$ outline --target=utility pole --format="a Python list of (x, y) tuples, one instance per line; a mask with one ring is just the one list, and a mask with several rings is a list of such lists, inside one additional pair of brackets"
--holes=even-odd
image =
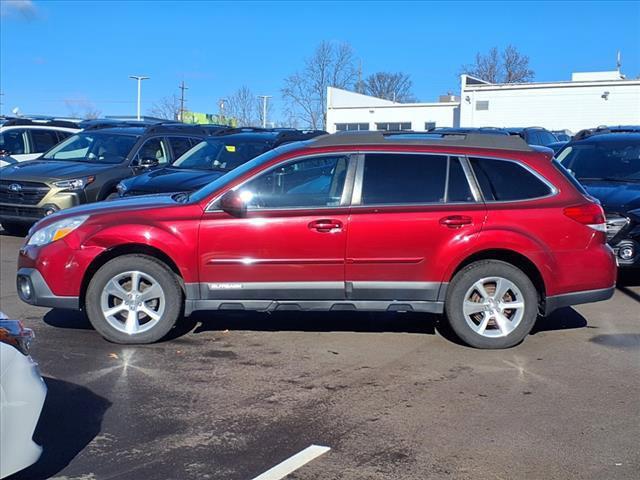
[(185, 90), (189, 89), (185, 85), (184, 80), (182, 80), (180, 85), (179, 87), (181, 90), (180, 108), (179, 121), (183, 121), (185, 109), (184, 111), (184, 105), (186, 101), (185, 98)]
[(359, 62), (358, 74), (357, 93), (363, 93), (362, 76), (362, 61)]
[(141, 76), (137, 75), (130, 75), (129, 78), (137, 80), (137, 120), (140, 121), (141, 119), (141, 83), (142, 81), (150, 78), (150, 77)]
[[(4, 102), (0, 101), (0, 116), (2, 113), (2, 107), (3, 103)], [(4, 93), (0, 92), (0, 97), (4, 96)]]
[(272, 96), (266, 95), (258, 95), (258, 98), (262, 98), (263, 102), (262, 128), (266, 128), (267, 122), (267, 102), (269, 98), (272, 98)]

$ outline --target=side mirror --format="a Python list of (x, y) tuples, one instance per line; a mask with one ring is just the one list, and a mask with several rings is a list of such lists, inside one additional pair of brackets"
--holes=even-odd
[(147, 168), (154, 167), (158, 165), (159, 165), (159, 161), (155, 158), (146, 157), (144, 158), (140, 158), (138, 166), (142, 168)]
[(236, 191), (230, 190), (223, 195), (220, 199), (219, 203), (219, 207), (224, 211), (229, 214), (235, 217), (243, 217), (246, 215), (247, 207), (246, 201), (242, 197), (240, 193)]

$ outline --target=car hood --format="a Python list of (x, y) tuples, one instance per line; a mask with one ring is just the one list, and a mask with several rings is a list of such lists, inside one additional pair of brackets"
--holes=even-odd
[(79, 162), (50, 160), (31, 160), (33, 161), (20, 162), (6, 167), (2, 169), (2, 179), (5, 180), (39, 181), (44, 180), (62, 180), (85, 177), (91, 175), (95, 175), (107, 170), (111, 169), (117, 166), (116, 164), (103, 164)]
[(611, 212), (624, 213), (634, 209), (640, 208), (640, 183), (628, 183), (601, 181), (589, 181), (583, 180), (582, 182), (589, 194), (598, 199), (601, 203), (605, 211)]
[(223, 171), (196, 170), (176, 168), (162, 168), (126, 180), (122, 183), (126, 186), (126, 193), (136, 193), (134, 194), (149, 193), (174, 192), (183, 191), (187, 192), (194, 191), (208, 184), (226, 173)]
[(124, 214), (138, 210), (155, 209), (165, 207), (177, 206), (181, 204), (173, 199), (171, 194), (162, 194), (158, 195), (152, 195), (117, 199), (85, 204), (65, 209), (48, 216), (36, 223), (35, 229), (64, 218), (83, 215), (98, 215), (102, 213), (112, 214), (121, 212)]

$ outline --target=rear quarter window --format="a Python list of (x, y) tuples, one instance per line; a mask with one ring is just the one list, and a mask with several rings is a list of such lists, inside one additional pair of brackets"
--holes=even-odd
[(548, 185), (526, 168), (515, 161), (473, 157), (469, 159), (485, 199), (489, 201), (512, 201), (534, 199), (549, 195), (553, 192)]

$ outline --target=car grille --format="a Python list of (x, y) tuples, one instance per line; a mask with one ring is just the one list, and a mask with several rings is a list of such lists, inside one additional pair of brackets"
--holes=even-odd
[(34, 219), (38, 219), (44, 217), (46, 209), (42, 208), (30, 208), (20, 207), (6, 206), (0, 205), (0, 218), (6, 218), (10, 217), (13, 218)]
[(612, 240), (620, 231), (629, 224), (629, 218), (614, 214), (608, 214), (606, 217), (606, 233), (608, 241)]
[(37, 205), (46, 196), (50, 189), (47, 185), (43, 183), (22, 181), (16, 181), (0, 180), (0, 203), (31, 205)]

